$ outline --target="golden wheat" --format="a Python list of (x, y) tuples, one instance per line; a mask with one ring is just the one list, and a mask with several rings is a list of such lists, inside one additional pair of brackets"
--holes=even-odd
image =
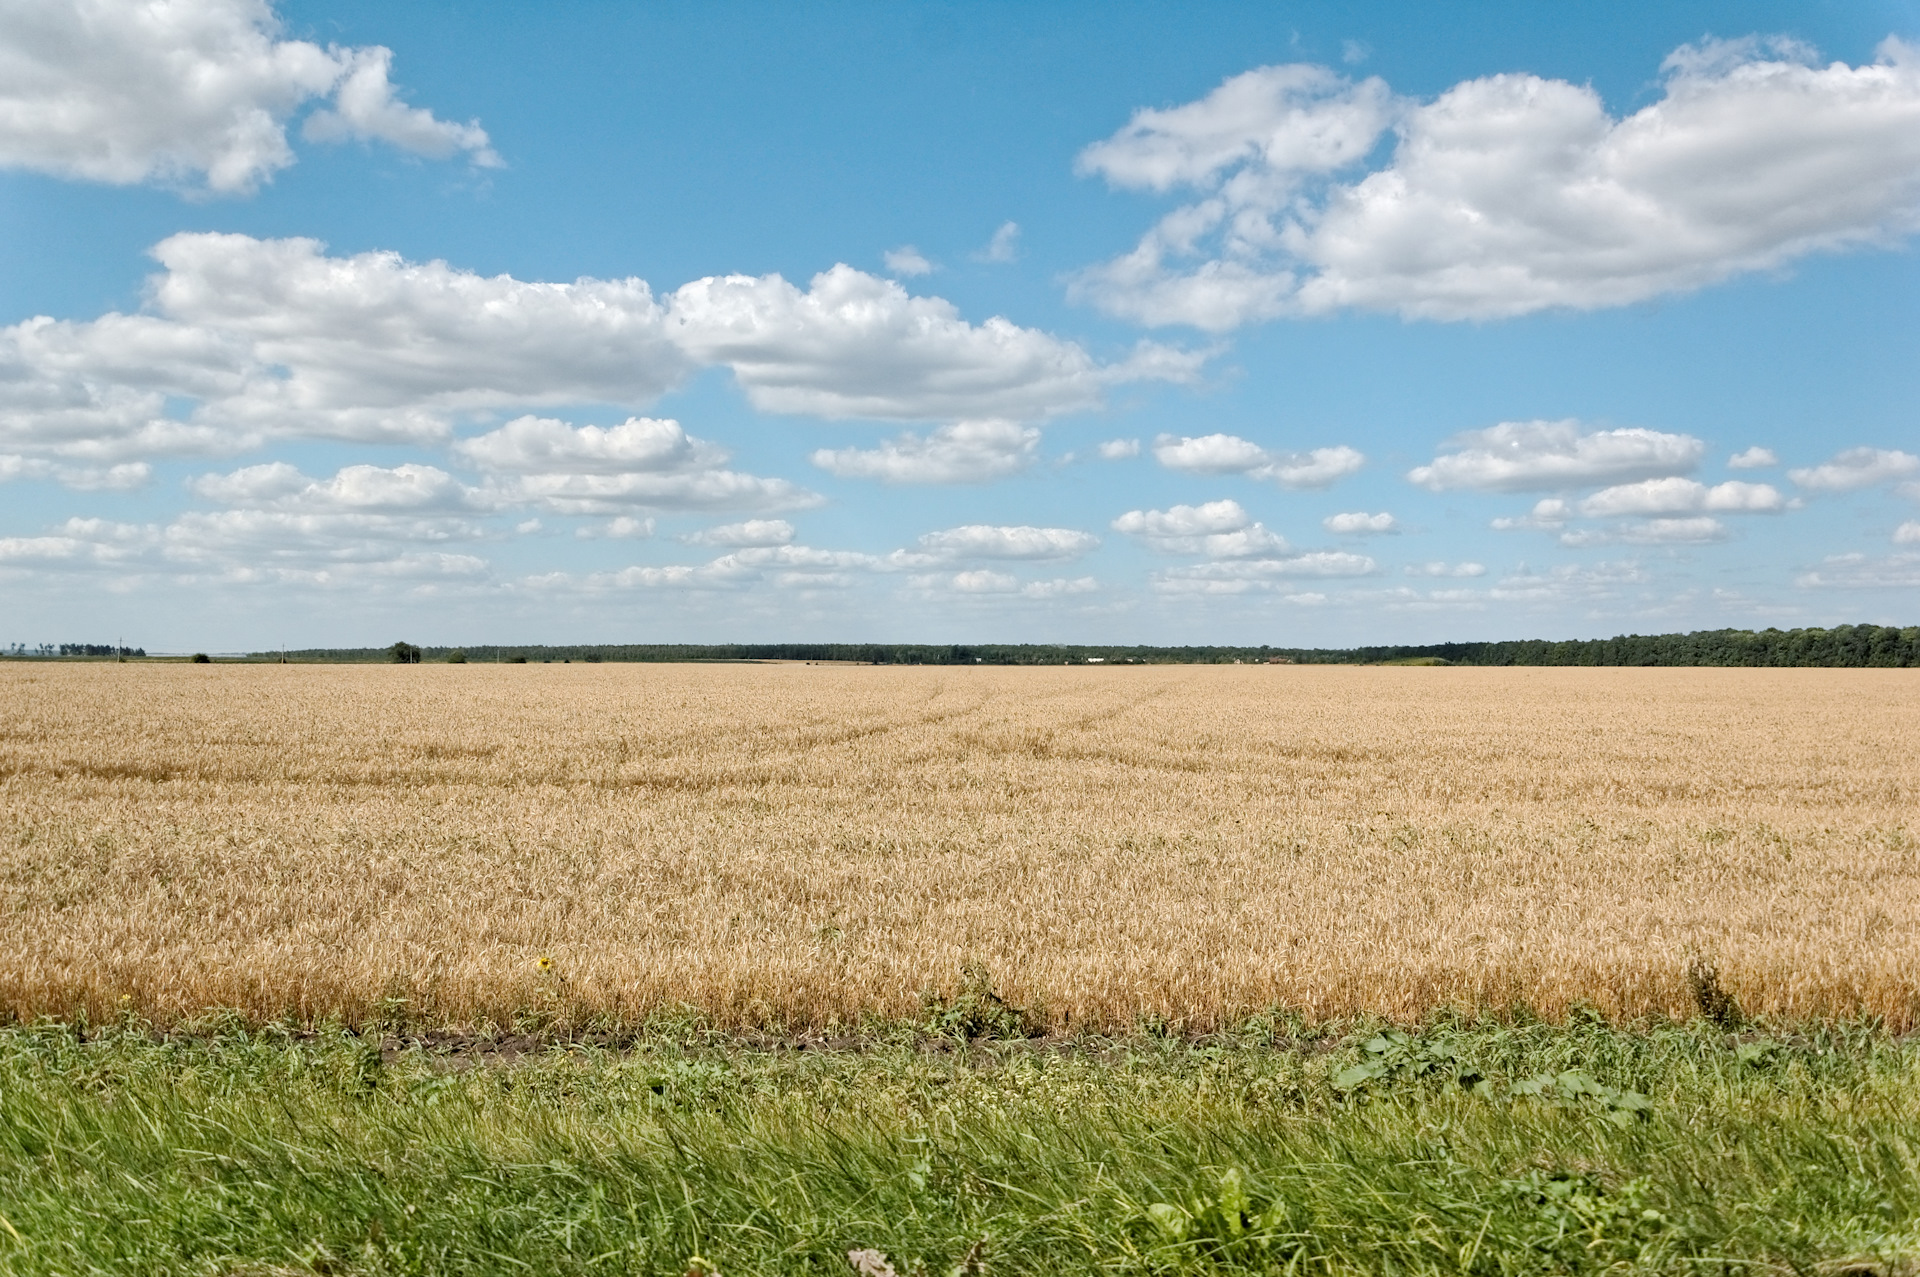
[(826, 1024), (915, 1011), (923, 989), (951, 993), (968, 963), (985, 966), (1005, 996), (1071, 1025), (1118, 1026), (1148, 1014), (1197, 1028), (1274, 1005), (1322, 1017), (1368, 1012), (1413, 1019), (1445, 1005), (1563, 1011), (1582, 1001), (1616, 1016), (1690, 1012), (1689, 963), (1706, 961), (1745, 1010), (1805, 1016), (1879, 1015), (1901, 1030), (1920, 1023), (1919, 681), (1910, 672), (1179, 667), (1042, 669), (611, 666), (320, 667), (9, 664), (0, 679), (0, 1011), (101, 1015), (125, 1005), (162, 1021), (216, 1007), (358, 1021), (403, 998), (411, 1013), (457, 1023), (540, 1015), (631, 1017), (686, 1003), (727, 1024)]

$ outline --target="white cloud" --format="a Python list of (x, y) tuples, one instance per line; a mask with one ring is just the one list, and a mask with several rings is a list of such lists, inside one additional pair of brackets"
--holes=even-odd
[(1635, 428), (1583, 432), (1577, 420), (1502, 423), (1484, 430), (1465, 432), (1450, 441), (1455, 450), (1407, 473), (1408, 480), (1431, 490), (1525, 491), (1662, 477), (1692, 469), (1704, 454), (1705, 444), (1692, 436)]
[(1488, 592), (1489, 599), (1501, 602), (1551, 604), (1578, 601), (1600, 602), (1619, 598), (1622, 586), (1646, 584), (1650, 577), (1636, 561), (1624, 560), (1585, 565), (1567, 564), (1536, 573), (1523, 564), (1514, 572), (1496, 582)]
[(1165, 510), (1135, 510), (1117, 517), (1111, 525), (1115, 530), (1136, 537), (1163, 553), (1199, 554), (1218, 559), (1238, 558), (1285, 553), (1289, 548), (1285, 540), (1254, 520), (1238, 503), (1228, 498), (1195, 506), (1177, 505)]
[(1817, 467), (1793, 469), (1788, 472), (1790, 480), (1801, 487), (1816, 491), (1837, 492), (1853, 491), (1920, 474), (1920, 457), (1902, 451), (1857, 446), (1841, 452)]
[(487, 133), (474, 121), (463, 125), (437, 119), (427, 109), (408, 107), (397, 99), (389, 78), (392, 56), (388, 48), (374, 47), (333, 51), (346, 70), (333, 93), (333, 107), (312, 113), (302, 130), (305, 137), (314, 141), (379, 140), (420, 155), (443, 160), (464, 151), (477, 167), (501, 167), (502, 161), (489, 144)]
[(883, 259), (888, 273), (895, 276), (915, 277), (931, 274), (935, 266), (911, 244), (884, 252)]
[(1538, 501), (1526, 517), (1497, 517), (1491, 521), (1491, 527), (1497, 530), (1559, 530), (1571, 519), (1573, 512), (1571, 503), (1559, 498), (1545, 498)]
[(1167, 570), (1154, 574), (1154, 589), (1166, 593), (1227, 594), (1291, 589), (1296, 578), (1333, 578), (1365, 576), (1378, 570), (1375, 561), (1367, 556), (1344, 552), (1322, 551), (1288, 556), (1220, 560)]
[(912, 297), (898, 283), (838, 265), (815, 276), (804, 293), (778, 275), (709, 277), (682, 286), (670, 298), (669, 330), (675, 343), (699, 363), (729, 365), (754, 406), (764, 411), (825, 417), (916, 421), (990, 418), (1025, 421), (1096, 407), (1108, 385), (1141, 380), (1191, 381), (1206, 357), (1143, 342), (1123, 364), (1100, 365), (1079, 345), (995, 316), (976, 326), (960, 318), (953, 304), (938, 297)]
[(688, 435), (678, 422), (670, 419), (631, 418), (616, 427), (574, 426), (556, 419), (522, 416), (489, 433), (455, 443), (450, 451), (457, 457), (483, 470), (508, 473), (621, 474), (637, 472), (668, 472), (714, 465), (725, 457), (722, 450)]
[(1910, 521), (1902, 522), (1895, 530), (1892, 537), (1893, 543), (1902, 545), (1920, 544), (1920, 521)]
[(1160, 436), (1154, 443), (1154, 457), (1166, 468), (1201, 474), (1242, 473), (1255, 480), (1272, 480), (1287, 488), (1322, 488), (1358, 470), (1365, 462), (1364, 454), (1344, 445), (1314, 449), (1306, 453), (1271, 452), (1241, 437), (1218, 433), (1199, 437)]
[(792, 544), (797, 531), (790, 522), (780, 519), (752, 519), (710, 528), (680, 538), (687, 543), (739, 547), (770, 547)]
[[(148, 285), (154, 315), (108, 315), (84, 324), (37, 318), (0, 330), (0, 448), (99, 462), (144, 455), (229, 451), (254, 446), (264, 437), (299, 435), (391, 442), (444, 440), (454, 417), (478, 410), (568, 402), (636, 402), (653, 398), (685, 375), (686, 361), (662, 336), (662, 313), (642, 280), (528, 284), (504, 276), (488, 279), (438, 263), (412, 264), (386, 252), (329, 258), (313, 240), (262, 241), (241, 235), (189, 234), (166, 239), (153, 250), (166, 270)], [(194, 401), (186, 420), (168, 416), (169, 399)]]
[(1363, 158), (1393, 117), (1393, 99), (1383, 80), (1370, 79), (1355, 85), (1323, 67), (1298, 64), (1265, 67), (1230, 77), (1204, 99), (1171, 109), (1141, 109), (1115, 136), (1084, 148), (1075, 165), (1081, 174), (1099, 174), (1116, 186), (1166, 191), (1178, 186), (1212, 186), (1225, 169), (1244, 167), (1251, 179), (1291, 183), (1306, 174), (1331, 172)]
[[(1722, 42), (1678, 49), (1666, 62), (1663, 97), (1625, 118), (1612, 118), (1593, 88), (1521, 73), (1464, 81), (1423, 105), (1396, 100), (1377, 78), (1355, 83), (1321, 66), (1269, 66), (1231, 78), (1203, 100), (1167, 110), (1141, 110), (1121, 132), (1081, 153), (1080, 168), (1123, 186), (1198, 189), (1201, 198), (1170, 213), (1128, 254), (1080, 273), (1073, 293), (1113, 313), (1149, 324), (1184, 323), (1215, 331), (1274, 316), (1361, 308), (1443, 320), (1513, 316), (1548, 308), (1595, 309), (1698, 288), (1743, 272), (1774, 269), (1809, 253), (1893, 242), (1920, 226), (1920, 53), (1890, 37), (1872, 65), (1815, 64), (1806, 48), (1783, 41)], [(1397, 137), (1390, 162), (1354, 181), (1333, 180), (1338, 171), (1359, 166), (1388, 126)]]
[(530, 283), (503, 276), (487, 278), (437, 262), (414, 264), (386, 252), (329, 258), (316, 240), (262, 241), (239, 235), (187, 234), (165, 240), (153, 251), (167, 271), (150, 286), (155, 307), (172, 320), (244, 344), (252, 367), (243, 390), (202, 407), (198, 418), (270, 432), (382, 440), (444, 438), (448, 415), (478, 409), (584, 402), (628, 403), (649, 400), (681, 380), (686, 362), (665, 337), (662, 311), (644, 280)]
[(1029, 582), (1020, 588), (1023, 597), (1035, 599), (1047, 599), (1091, 593), (1100, 589), (1096, 578), (1088, 576), (1076, 578), (1055, 578), (1050, 580)]
[(491, 432), (454, 444), (453, 455), (478, 468), (513, 477), (492, 489), (499, 501), (537, 504), (560, 513), (605, 514), (636, 507), (664, 510), (774, 510), (802, 508), (820, 503), (819, 496), (786, 480), (738, 473), (723, 468), (726, 451), (686, 433), (678, 421), (635, 417), (615, 427), (574, 427), (563, 421), (526, 415)]
[(1374, 514), (1360, 512), (1336, 513), (1322, 520), (1322, 525), (1330, 532), (1345, 535), (1378, 534), (1390, 533), (1398, 530), (1397, 519), (1390, 513), (1385, 512)]
[(1730, 468), (1741, 469), (1768, 468), (1779, 465), (1779, 459), (1771, 449), (1756, 445), (1730, 456), (1727, 463)]
[(839, 476), (876, 479), (889, 483), (973, 484), (1006, 477), (1028, 468), (1038, 456), (1040, 430), (1003, 420), (961, 421), (940, 427), (924, 437), (909, 432), (882, 443), (877, 449), (820, 449), (811, 454), (811, 463)]
[(280, 25), (264, 0), (66, 0), (0, 5), (0, 166), (110, 183), (203, 181), (211, 192), (245, 194), (295, 161), (285, 133), (288, 122), (306, 103), (326, 99), (333, 105), (309, 117), (306, 135), (317, 140), (376, 139), (434, 159), (464, 152), (481, 167), (500, 163), (478, 123), (453, 124), (399, 103), (389, 79), (392, 52), (380, 46), (322, 48), (310, 42), (279, 39)]
[(1017, 260), (1020, 231), (1019, 224), (1008, 220), (998, 228), (985, 247), (975, 254), (975, 260), (986, 263), (1007, 264)]
[(221, 505), (279, 511), (397, 513), (485, 511), (492, 503), (447, 473), (429, 465), (408, 464), (387, 468), (364, 464), (343, 467), (332, 479), (311, 479), (289, 463), (275, 462), (242, 468), (231, 473), (203, 475), (188, 484), (193, 493)]
[(754, 511), (771, 512), (809, 508), (821, 504), (821, 497), (784, 479), (763, 477), (715, 468), (666, 473), (592, 474), (535, 474), (518, 477), (493, 489), (499, 501), (532, 505), (560, 514), (602, 515), (642, 509), (665, 511)]
[(1263, 479), (1270, 478), (1285, 488), (1321, 488), (1359, 470), (1364, 464), (1364, 455), (1347, 445), (1315, 448), (1306, 454), (1275, 454), (1269, 465), (1250, 472), (1250, 477)]
[[(576, 536), (583, 539), (649, 539), (654, 535), (655, 521), (651, 518), (637, 518), (630, 516), (619, 516), (600, 523), (583, 525), (576, 530)], [(525, 524), (521, 525), (523, 530), (536, 530), (539, 520), (530, 520), (536, 529), (527, 529)]]
[(1728, 530), (1717, 520), (1708, 516), (1659, 518), (1621, 525), (1617, 530), (1617, 536), (1622, 541), (1647, 544), (1706, 543), (1725, 539)]
[(271, 579), (324, 582), (339, 572), (466, 576), (484, 575), (487, 564), (475, 556), (436, 549), (413, 548), (484, 537), (484, 527), (471, 521), (440, 515), (413, 516), (382, 513), (237, 509), (213, 512), (188, 511), (164, 529), (163, 556), (173, 563), (209, 569), (231, 580)]
[(922, 535), (918, 543), (928, 553), (959, 558), (984, 558), (1040, 561), (1077, 558), (1099, 547), (1099, 539), (1091, 534), (1073, 529), (1027, 526), (968, 525)]
[(875, 556), (853, 551), (832, 551), (790, 544), (777, 546), (743, 547), (700, 565), (636, 566), (588, 577), (589, 589), (626, 588), (717, 590), (739, 590), (762, 584), (791, 589), (840, 589), (851, 583), (854, 573), (871, 572), (881, 564)]
[(1252, 525), (1253, 519), (1236, 500), (1224, 499), (1197, 506), (1177, 505), (1166, 511), (1150, 510), (1128, 512), (1113, 520), (1112, 527), (1117, 531), (1156, 540), (1176, 539), (1235, 531)]
[[(324, 512), (490, 512), (528, 504), (568, 514), (608, 514), (635, 507), (680, 510), (798, 507), (817, 503), (817, 497), (789, 483), (707, 467), (654, 472), (596, 473), (590, 467), (611, 457), (644, 460), (663, 451), (705, 455), (698, 440), (690, 450), (646, 448), (647, 439), (680, 437), (675, 422), (648, 422), (647, 427), (671, 426), (672, 432), (643, 431), (637, 436), (589, 427), (574, 432), (563, 423), (525, 418), (471, 443), (480, 445), (469, 453), (493, 468), (534, 471), (483, 487), (470, 487), (435, 467), (413, 464), (385, 468), (369, 465), (347, 466), (329, 480), (312, 480), (284, 461), (247, 467), (229, 474), (201, 476), (189, 485), (197, 495), (225, 505), (275, 511)], [(572, 464), (589, 467), (585, 472), (550, 472), (547, 467)], [(575, 437), (571, 444), (551, 429)]]
[(143, 487), (151, 479), (151, 467), (142, 461), (106, 466), (79, 466), (55, 464), (42, 458), (0, 454), (0, 483), (17, 479), (52, 480), (76, 491), (127, 491)]
[(140, 456), (216, 451), (234, 444), (231, 431), (167, 418), (168, 396), (217, 397), (241, 393), (253, 364), (243, 343), (152, 317), (110, 314), (92, 322), (79, 323), (38, 317), (0, 329), (0, 449), (27, 457), (37, 454), (91, 467), (116, 464)]
[(1018, 578), (1010, 574), (984, 569), (959, 572), (951, 578), (950, 587), (957, 592), (978, 594), (993, 593), (1012, 593), (1020, 587)]
[(916, 589), (933, 594), (1010, 597), (1044, 600), (1091, 593), (1099, 589), (1098, 581), (1094, 577), (1058, 578), (1024, 583), (1011, 574), (992, 570), (979, 569), (959, 572), (951, 575), (929, 575), (914, 577), (909, 583)]
[(1405, 567), (1406, 575), (1420, 577), (1463, 578), (1479, 577), (1485, 574), (1486, 570), (1483, 564), (1469, 561), (1450, 565), (1443, 561), (1433, 561), (1422, 564), (1412, 564)]
[[(679, 290), (664, 309), (643, 280), (583, 280), (562, 284), (485, 277), (438, 262), (413, 263), (383, 252), (332, 258), (313, 240), (261, 240), (234, 234), (182, 234), (155, 247), (164, 270), (148, 283), (150, 313), (74, 322), (37, 318), (0, 330), (0, 454), (95, 468), (157, 456), (234, 452), (287, 436), (430, 444), (449, 440), (458, 424), (498, 412), (577, 404), (641, 405), (680, 384), (702, 361), (728, 364), (759, 407), (835, 417), (958, 418), (934, 439), (980, 456), (986, 431), (1020, 432), (1027, 422), (1097, 405), (1107, 386), (1133, 379), (1190, 379), (1205, 357), (1144, 343), (1119, 364), (1100, 365), (1076, 344), (996, 319), (969, 325), (941, 298), (912, 298), (893, 283), (836, 267), (804, 295), (777, 277), (703, 280)], [(541, 447), (568, 446), (542, 473), (615, 473), (703, 464), (674, 425), (640, 417), (593, 435), (533, 416), (490, 438), (458, 445), (477, 464), (524, 471)], [(994, 474), (1032, 460), (1022, 437), (999, 439)], [(984, 405), (994, 413), (945, 412)]]
[(1920, 554), (1901, 553), (1878, 559), (1857, 553), (1826, 557), (1820, 568), (1797, 577), (1795, 584), (1804, 588), (1831, 588), (1876, 590), (1920, 588)]
[(122, 568), (146, 556), (159, 544), (159, 530), (151, 525), (135, 525), (98, 519), (70, 518), (41, 536), (0, 537), (0, 567), (69, 569), (86, 566)]
[(1579, 513), (1591, 517), (1683, 514), (1706, 511), (1736, 513), (1777, 513), (1787, 508), (1787, 500), (1771, 485), (1728, 481), (1711, 487), (1687, 478), (1670, 477), (1605, 488), (1579, 502)]
[(1199, 437), (1160, 436), (1154, 443), (1154, 454), (1159, 463), (1168, 468), (1192, 473), (1211, 474), (1245, 473), (1267, 463), (1268, 453), (1258, 445), (1239, 437), (1217, 433)]
[(1098, 454), (1102, 459), (1117, 460), (1137, 457), (1140, 452), (1140, 443), (1138, 439), (1115, 439), (1101, 442), (1098, 446)]

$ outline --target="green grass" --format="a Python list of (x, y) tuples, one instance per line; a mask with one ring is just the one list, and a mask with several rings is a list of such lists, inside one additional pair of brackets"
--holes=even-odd
[(827, 1049), (723, 1038), (690, 1025), (661, 1025), (619, 1048), (554, 1045), (506, 1064), (476, 1052), (380, 1051), (371, 1038), (221, 1025), (160, 1039), (131, 1025), (85, 1036), (58, 1025), (0, 1029), (0, 1273), (607, 1273), (850, 1273), (849, 1249), (883, 1250), (900, 1274), (1158, 1272), (1900, 1272), (1920, 1253), (1920, 1050), (1862, 1027), (1731, 1034), (1704, 1024), (1628, 1031), (1602, 1025), (1437, 1025), (1412, 1036), (1361, 1031), (1329, 1038), (1256, 1021), (1232, 1036), (1195, 1043), (1154, 1038), (961, 1045), (901, 1027)]

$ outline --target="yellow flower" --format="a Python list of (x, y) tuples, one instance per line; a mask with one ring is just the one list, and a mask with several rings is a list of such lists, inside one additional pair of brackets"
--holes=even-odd
[(543, 955), (538, 959), (537, 966), (543, 973), (553, 971), (555, 964), (553, 958), (547, 955)]

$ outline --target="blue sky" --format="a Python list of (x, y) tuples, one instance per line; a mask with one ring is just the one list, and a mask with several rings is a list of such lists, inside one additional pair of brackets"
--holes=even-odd
[(1920, 5), (1584, 5), (1075, 6), (288, 4), (80, 1), (0, 13), (0, 641), (135, 641), (155, 650), (413, 642), (836, 640), (1340, 644), (1920, 619), (1920, 267)]

